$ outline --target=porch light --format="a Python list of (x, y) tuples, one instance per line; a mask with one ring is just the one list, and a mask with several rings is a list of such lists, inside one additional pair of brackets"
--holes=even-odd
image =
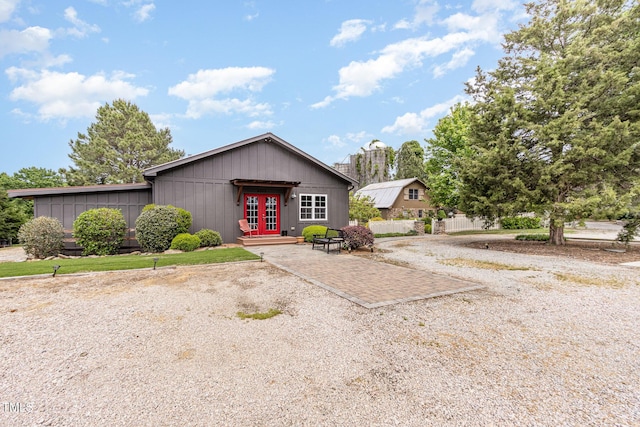
[(292, 192), (291, 199), (295, 199), (297, 196), (295, 192), (293, 194)]
[(62, 266), (58, 265), (54, 265), (53, 268), (53, 273), (52, 277), (55, 277), (58, 269)]

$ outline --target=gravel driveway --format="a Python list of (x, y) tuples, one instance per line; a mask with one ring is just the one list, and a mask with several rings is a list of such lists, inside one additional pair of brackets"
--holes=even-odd
[[(247, 263), (0, 281), (0, 375), (1, 425), (203, 425), (355, 425), (577, 425), (640, 425), (640, 279), (636, 268), (471, 249), (460, 246), (462, 239), (430, 237), (388, 241), (379, 245), (390, 262), (408, 262), (419, 268), (472, 280), (486, 286), (481, 290), (374, 309), (363, 308), (265, 263)], [(266, 312), (273, 307), (284, 313), (266, 320), (240, 320), (236, 312)]]

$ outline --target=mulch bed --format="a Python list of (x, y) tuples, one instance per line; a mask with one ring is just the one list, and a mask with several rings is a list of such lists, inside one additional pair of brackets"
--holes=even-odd
[(640, 245), (633, 245), (625, 246), (621, 244), (611, 242), (601, 243), (577, 241), (567, 241), (565, 245), (561, 246), (550, 245), (544, 242), (523, 241), (513, 240), (493, 240), (481, 241), (470, 243), (464, 246), (487, 250), (486, 245), (492, 250), (527, 254), (570, 258), (597, 263), (612, 264), (618, 264), (628, 262), (640, 261)]

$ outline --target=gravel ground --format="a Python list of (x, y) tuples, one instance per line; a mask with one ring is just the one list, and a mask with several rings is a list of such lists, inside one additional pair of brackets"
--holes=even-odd
[[(0, 281), (0, 377), (0, 425), (297, 425), (418, 425), (629, 426), (640, 425), (640, 281), (637, 268), (468, 248), (464, 238), (429, 237), (380, 243), (385, 259), (483, 283), (483, 290), (367, 310), (265, 263), (248, 263)], [(265, 312), (274, 307), (284, 313), (266, 320), (240, 320), (236, 312)]]

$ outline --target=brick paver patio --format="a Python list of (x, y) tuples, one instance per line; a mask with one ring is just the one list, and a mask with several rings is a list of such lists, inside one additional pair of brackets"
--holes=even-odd
[(339, 255), (335, 252), (328, 254), (321, 250), (312, 250), (310, 244), (259, 246), (245, 248), (257, 254), (263, 254), (264, 259), (276, 266), (362, 306), (370, 308), (423, 299), (482, 288), (480, 285), (467, 281), (446, 276), (370, 260), (343, 252)]

